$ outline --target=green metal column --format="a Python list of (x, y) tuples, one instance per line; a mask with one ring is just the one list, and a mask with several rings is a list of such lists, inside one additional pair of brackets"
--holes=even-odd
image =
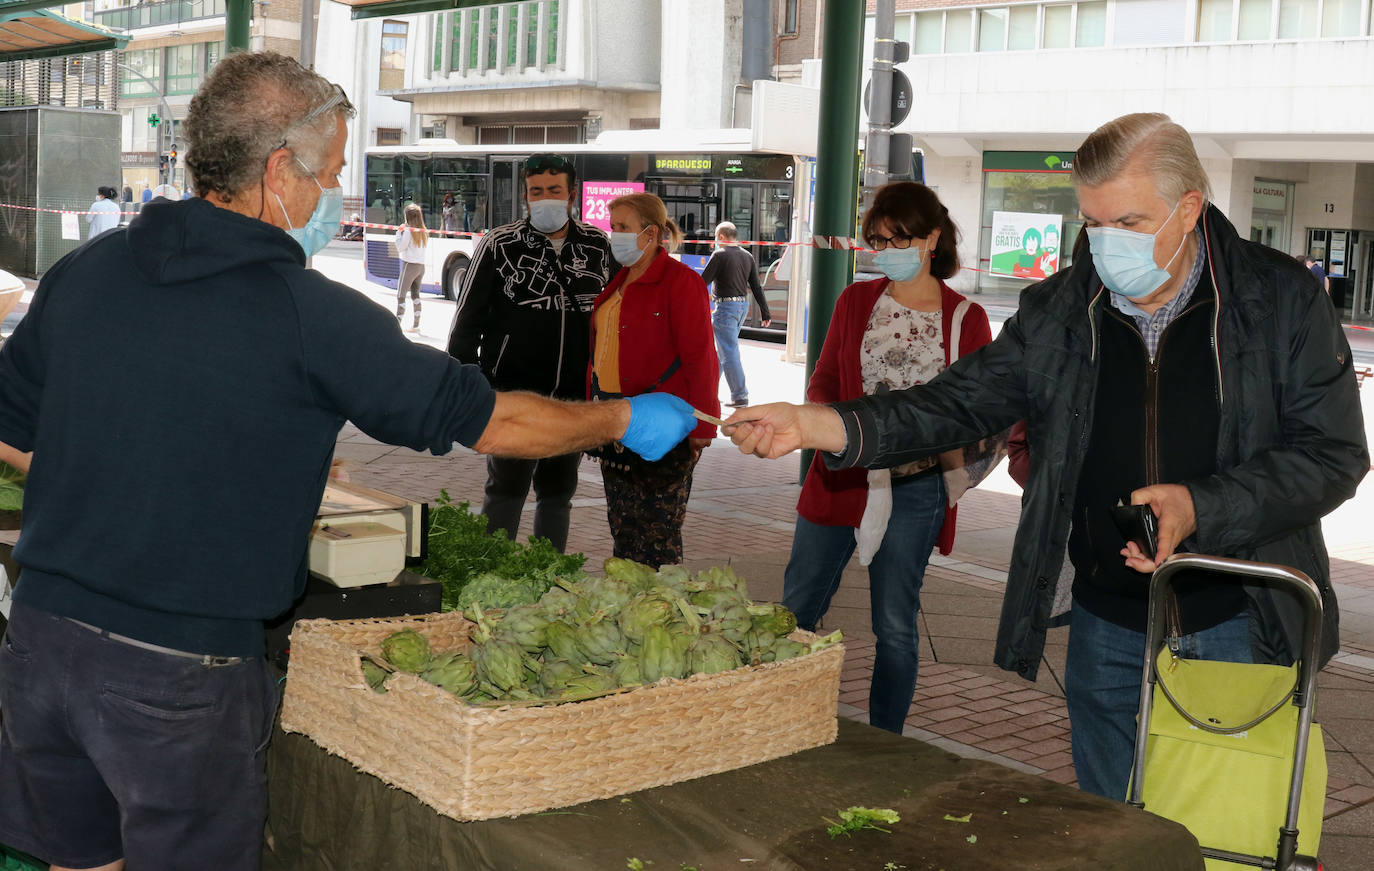
[(226, 6), (226, 53), (249, 50), (249, 38), (252, 0), (225, 0)]
[[(850, 0), (826, 0), (824, 7), (822, 66), (813, 230), (814, 235), (850, 238), (855, 232), (858, 179), (857, 151), (863, 27), (866, 4)], [(818, 248), (813, 250), (809, 298), (806, 373), (808, 382), (818, 360), (836, 302), (853, 277), (853, 253), (843, 248)], [(810, 464), (810, 451), (803, 453), (802, 477)]]

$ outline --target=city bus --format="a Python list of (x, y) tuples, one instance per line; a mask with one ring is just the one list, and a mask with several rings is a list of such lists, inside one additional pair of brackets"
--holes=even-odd
[[(540, 146), (520, 145), (459, 145), (450, 140), (429, 139), (412, 146), (373, 147), (366, 151), (364, 202), (364, 268), (366, 280), (395, 289), (401, 268), (392, 243), (406, 203), (419, 203), (427, 227), (436, 232), (431, 238), (421, 290), (456, 300), (480, 234), (525, 216), (520, 172), (525, 158), (534, 153), (555, 152), (572, 161), (579, 176), (574, 211), (579, 218), (609, 231), (607, 204), (619, 194), (644, 190), (660, 197), (688, 240), (678, 252), (683, 262), (700, 271), (709, 257), (716, 224), (725, 219), (737, 225), (740, 241), (760, 243), (747, 246), (757, 259), (775, 330), (786, 331), (788, 283), (776, 274), (778, 261), (793, 231), (793, 208), (798, 196), (798, 160), (794, 155), (749, 151), (749, 130), (671, 132), (653, 131), (610, 131), (591, 143)], [(759, 313), (752, 303), (747, 325), (759, 326)], [(444, 209), (445, 195), (452, 195), (452, 207)]]

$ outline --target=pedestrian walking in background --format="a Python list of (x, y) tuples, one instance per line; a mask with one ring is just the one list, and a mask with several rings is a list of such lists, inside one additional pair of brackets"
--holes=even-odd
[(408, 292), (412, 300), (413, 321), (410, 331), (419, 331), (421, 312), (420, 285), (425, 269), (428, 235), (420, 205), (409, 203), (404, 208), (404, 225), (395, 235), (395, 245), (402, 266), (397, 288), (396, 318), (398, 322), (403, 320), (405, 313), (405, 297)]
[[(44, 274), (25, 317), (0, 348), (0, 441), (34, 455), (24, 501), (24, 534), (13, 555), (21, 568), (0, 657), (0, 843), (36, 856), (55, 870), (126, 868), (136, 871), (259, 871), (267, 806), (266, 751), (281, 690), (264, 657), (265, 621), (286, 612), (305, 589), (308, 543), (340, 430), (347, 420), (376, 440), (444, 455), (458, 442), (482, 453), (534, 457), (582, 450), (617, 439), (655, 459), (696, 425), (685, 402), (667, 395), (596, 404), (493, 391), (478, 370), (404, 337), (393, 321), (362, 295), (305, 265), (338, 231), (350, 104), (341, 88), (279, 53), (233, 52), (215, 65), (190, 103), (186, 121), (187, 163), (199, 197), (151, 202), (123, 233), (106, 234), (66, 255)], [(205, 511), (205, 493), (215, 493), (215, 511)]]
[[(590, 317), (594, 301), (616, 270), (609, 241), (599, 228), (571, 219), (577, 191), (577, 174), (572, 162), (556, 154), (535, 154), (524, 161), (522, 179), (529, 216), (486, 233), (478, 244), (460, 290), (448, 350), (457, 359), (478, 365), (497, 390), (521, 390), (562, 398), (584, 399), (589, 355)], [(514, 540), (531, 484), (536, 498), (533, 535), (548, 539), (561, 553), (566, 547), (572, 498), (577, 488), (580, 452), (535, 461), (492, 456), (487, 461), (488, 474), (482, 510), (490, 530), (503, 530)]]
[[(1319, 519), (1354, 494), (1370, 463), (1349, 345), (1328, 295), (1291, 256), (1243, 238), (1209, 198), (1209, 180), (1188, 132), (1161, 113), (1123, 115), (1095, 130), (1076, 151), (1072, 172), (1090, 251), (1021, 295), (1020, 307), (990, 344), (959, 361), (930, 384), (826, 407), (778, 404), (746, 409), (731, 418), (741, 449), (773, 457), (799, 446), (833, 453), (824, 462), (834, 469), (899, 463), (925, 452), (974, 442), (1025, 418), (1031, 455), (995, 651), (995, 664), (1034, 680), (1050, 626), (1070, 623), (1065, 682), (1075, 770), (1081, 789), (1118, 800), (1125, 799), (1133, 755), (1145, 651), (1149, 576), (1177, 550), (1295, 567), (1316, 582), (1324, 601), (1319, 667), (1339, 649), (1339, 611)], [(1303, 604), (1286, 591), (1197, 572), (1176, 578), (1179, 620), (1170, 645), (1184, 658), (1286, 664), (1303, 655)], [(1121, 501), (1150, 508), (1159, 520), (1156, 552), (1146, 553), (1113, 523), (1112, 508)]]
[(739, 334), (748, 312), (749, 302), (748, 297), (751, 292), (759, 307), (761, 326), (766, 327), (771, 323), (771, 315), (759, 280), (757, 263), (753, 255), (738, 244), (738, 232), (735, 223), (724, 221), (715, 228), (716, 248), (702, 273), (703, 282), (712, 286), (715, 303), (712, 324), (720, 365), (730, 392), (730, 407), (748, 406), (748, 392), (738, 345)]
[[(662, 201), (651, 193), (636, 193), (617, 198), (610, 203), (611, 247), (622, 268), (595, 301), (592, 362), (587, 377), (588, 398), (605, 399), (662, 392), (674, 394), (709, 415), (719, 415), (719, 368), (714, 345), (705, 284), (697, 273), (669, 255), (682, 242), (682, 232), (669, 217)], [(647, 462), (613, 446), (599, 449), (609, 525), (614, 541), (614, 555), (654, 566), (682, 563), (682, 531), (695, 463), (715, 434), (715, 427), (703, 422), (659, 461)]]
[[(797, 615), (799, 626), (812, 632), (828, 609), (855, 548), (868, 571), (873, 627), (877, 640), (869, 700), (870, 724), (901, 734), (917, 681), (919, 592), (933, 547), (948, 555), (954, 540), (956, 509), (948, 504), (938, 456), (932, 454), (885, 470), (829, 469), (817, 454), (808, 472), (801, 493), (791, 555), (784, 577), (783, 604)], [(959, 270), (956, 228), (934, 191), (916, 182), (895, 182), (879, 189), (862, 225), (865, 244), (878, 252), (874, 262), (886, 277), (852, 284), (840, 296), (806, 396), (812, 402), (838, 402), (930, 382), (949, 365), (951, 340), (958, 333), (957, 356), (963, 357), (992, 339), (985, 309), (967, 301), (944, 282)]]
[(1330, 293), (1330, 281), (1328, 275), (1322, 266), (1315, 258), (1308, 254), (1302, 258), (1304, 264), (1314, 276), (1322, 285), (1323, 289)]
[(119, 226), (120, 210), (117, 201), (118, 193), (113, 187), (103, 186), (98, 188), (96, 200), (90, 205), (86, 216), (86, 220), (89, 226), (88, 237), (92, 239), (104, 232)]

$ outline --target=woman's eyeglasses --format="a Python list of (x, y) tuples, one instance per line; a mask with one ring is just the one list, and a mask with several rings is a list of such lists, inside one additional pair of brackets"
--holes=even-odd
[(866, 241), (868, 245), (872, 250), (881, 251), (890, 247), (897, 249), (908, 249), (914, 241), (916, 237), (903, 235), (896, 235), (891, 237), (879, 236), (871, 236)]

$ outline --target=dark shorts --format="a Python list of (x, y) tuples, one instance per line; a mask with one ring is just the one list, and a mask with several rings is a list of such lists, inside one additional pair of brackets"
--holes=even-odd
[(261, 658), (214, 661), (148, 650), (107, 637), (72, 621), (16, 603), (0, 649), (0, 842), (55, 864), (79, 868), (98, 866), (125, 857), (129, 869), (251, 871), (259, 869), (266, 807), (265, 752), (279, 696), (276, 681)]

